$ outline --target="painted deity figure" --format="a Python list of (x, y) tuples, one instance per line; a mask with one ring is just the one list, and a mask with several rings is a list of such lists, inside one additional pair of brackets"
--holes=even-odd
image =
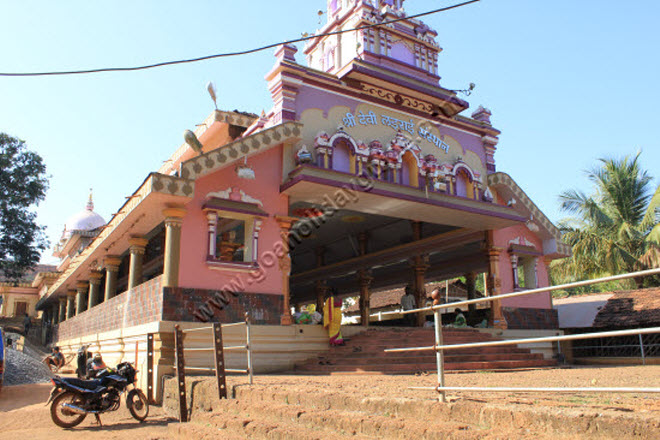
[(341, 299), (332, 296), (326, 299), (323, 310), (323, 326), (328, 330), (329, 338), (329, 342), (331, 346), (345, 345), (341, 332), (341, 328), (342, 314), (341, 309), (342, 303)]

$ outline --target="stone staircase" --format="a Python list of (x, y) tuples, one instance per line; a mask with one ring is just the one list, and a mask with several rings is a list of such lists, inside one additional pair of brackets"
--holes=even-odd
[[(385, 348), (423, 347), (434, 345), (434, 330), (427, 328), (372, 328), (351, 338), (345, 346), (331, 348), (329, 351), (295, 365), (294, 372), (305, 374), (329, 374), (333, 373), (356, 374), (365, 373), (406, 374), (436, 371), (436, 359), (433, 351), (419, 351), (395, 353), (384, 353)], [(445, 371), (498, 370), (552, 367), (557, 365), (556, 360), (545, 360), (541, 354), (532, 353), (527, 349), (514, 346), (496, 346), (458, 349), (445, 352)], [(499, 339), (473, 329), (445, 329), (443, 335), (445, 345), (494, 341)]]

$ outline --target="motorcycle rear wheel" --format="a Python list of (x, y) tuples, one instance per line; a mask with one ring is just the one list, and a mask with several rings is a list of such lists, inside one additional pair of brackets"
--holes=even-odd
[(65, 404), (69, 404), (79, 406), (84, 403), (84, 399), (74, 393), (68, 392), (64, 392), (54, 399), (51, 405), (50, 411), (53, 422), (57, 425), (63, 428), (71, 428), (77, 426), (85, 419), (87, 414), (78, 414), (63, 406)]
[(141, 422), (143, 422), (147, 417), (149, 413), (149, 403), (146, 397), (143, 392), (139, 389), (134, 389), (129, 391), (126, 399), (126, 403), (127, 407), (133, 418)]

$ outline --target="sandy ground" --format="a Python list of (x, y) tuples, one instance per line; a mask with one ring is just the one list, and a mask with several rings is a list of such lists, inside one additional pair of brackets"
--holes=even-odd
[(150, 415), (145, 423), (139, 423), (131, 417), (124, 404), (118, 411), (105, 414), (100, 417), (105, 427), (99, 428), (93, 416), (88, 416), (78, 427), (68, 430), (57, 427), (50, 418), (49, 407), (44, 406), (52, 388), (52, 384), (33, 384), (4, 387), (0, 393), (0, 438), (4, 440), (47, 439), (55, 440), (74, 439), (128, 439), (137, 440), (147, 439), (152, 440), (167, 439), (167, 423), (172, 420), (164, 416), (160, 408), (154, 407), (150, 408)]
[[(168, 418), (163, 409), (152, 406), (147, 423), (140, 424), (132, 418), (123, 405), (119, 411), (103, 415), (102, 420), (105, 426), (101, 429), (95, 424), (94, 417), (90, 416), (77, 428), (65, 430), (54, 425), (50, 418), (49, 408), (44, 406), (51, 388), (48, 383), (3, 388), (0, 394), (0, 438), (9, 440), (40, 439), (88, 439), (91, 433), (95, 439), (178, 439), (169, 423), (176, 423), (172, 418)], [(304, 376), (289, 375), (256, 376), (253, 388), (247, 387), (245, 375), (228, 377), (228, 387), (240, 397), (254, 390), (256, 396), (260, 392), (284, 392), (292, 394), (327, 394), (353, 396), (396, 401), (404, 399), (426, 404), (437, 397), (433, 391), (407, 389), (409, 386), (434, 387), (436, 379), (434, 375), (404, 376), (363, 375)], [(599, 394), (581, 393), (537, 395), (506, 393), (465, 393), (449, 392), (448, 396), (451, 402), (469, 402), (488, 404), (502, 404), (510, 407), (536, 411), (591, 412), (608, 415), (622, 415), (660, 423), (660, 396), (656, 394)], [(447, 374), (447, 386), (623, 387), (660, 387), (660, 366), (632, 367), (578, 368), (496, 373)], [(488, 433), (498, 438), (515, 438), (508, 433)], [(241, 433), (233, 433), (241, 438)]]

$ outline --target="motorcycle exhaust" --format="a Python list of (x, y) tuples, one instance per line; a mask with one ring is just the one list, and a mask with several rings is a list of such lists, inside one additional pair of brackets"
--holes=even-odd
[(70, 404), (66, 403), (62, 405), (62, 406), (77, 414), (98, 414), (99, 412), (97, 411), (85, 410), (77, 406)]

